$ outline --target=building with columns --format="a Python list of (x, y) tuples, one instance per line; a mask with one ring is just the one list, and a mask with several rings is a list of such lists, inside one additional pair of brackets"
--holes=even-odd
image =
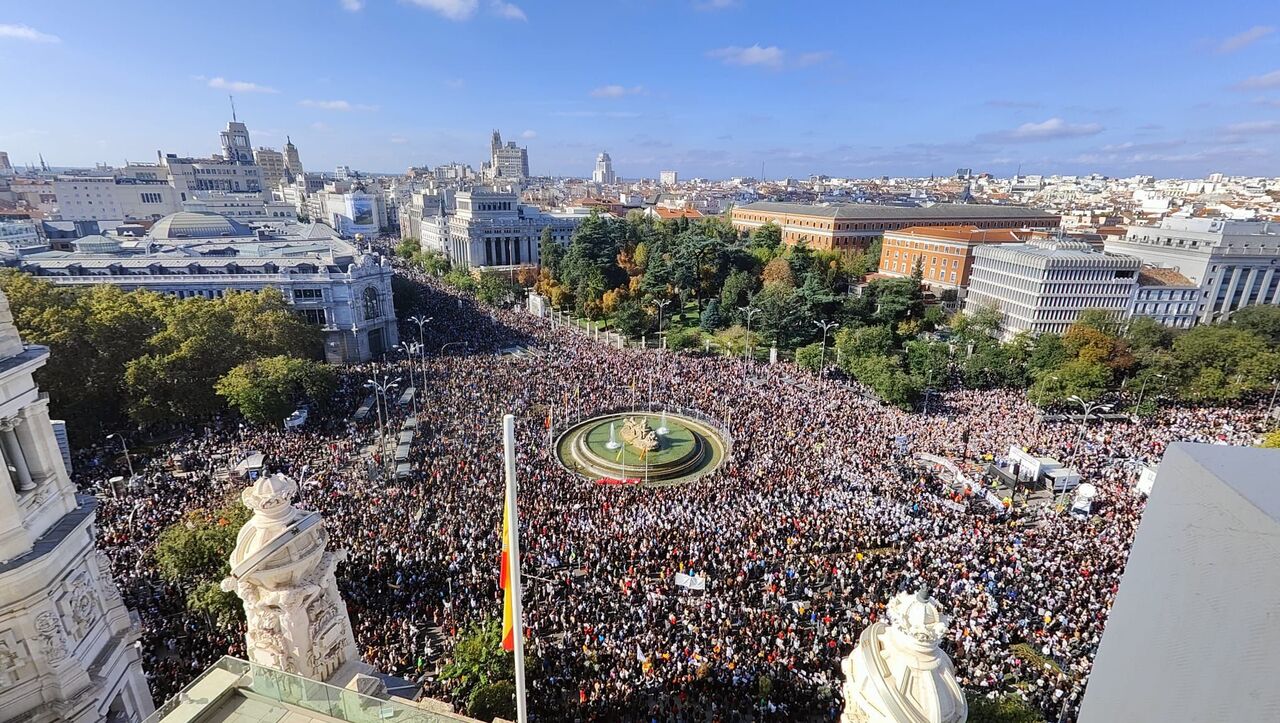
[(111, 576), (109, 560), (95, 546), (96, 498), (78, 494), (68, 476), (49, 417), (47, 400), (34, 383), (32, 374), (49, 360), (47, 347), (24, 345), (18, 335), (6, 299), (0, 294), (0, 495), (0, 720), (34, 723), (133, 723), (151, 714), (153, 706), (135, 643), (139, 635), (136, 615), (127, 609)]
[(1245, 306), (1261, 304), (1280, 305), (1280, 224), (1268, 222), (1244, 222), (1205, 218), (1167, 218), (1154, 226), (1129, 226), (1123, 237), (1106, 239), (1105, 246), (1108, 251), (1135, 256), (1151, 266), (1169, 269), (1187, 278), (1200, 288), (1194, 314), (1201, 323), (1214, 322)]
[(459, 267), (503, 267), (540, 264), (539, 246), (543, 228), (550, 228), (553, 241), (567, 245), (572, 234), (584, 217), (578, 215), (554, 214), (543, 212), (532, 206), (520, 204), (518, 195), (513, 189), (477, 188), (456, 192), (454, 199), (456, 210), (453, 214), (432, 217), (424, 216), (419, 223), (423, 248), (439, 250), (447, 254), (452, 265)]

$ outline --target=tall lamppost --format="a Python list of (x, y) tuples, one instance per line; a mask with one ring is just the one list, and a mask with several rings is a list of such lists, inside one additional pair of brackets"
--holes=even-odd
[(819, 377), (823, 373), (825, 365), (825, 351), (827, 340), (827, 336), (829, 331), (838, 327), (840, 325), (836, 322), (828, 321), (815, 321), (814, 324), (823, 330), (823, 338), (820, 356), (820, 360)]
[(120, 441), (125, 458), (130, 477), (129, 476), (130, 483), (132, 483), (136, 475), (135, 475), (126, 441), (123, 435), (119, 433), (112, 433), (107, 435), (107, 439), (116, 438)]
[[(417, 398), (422, 393), (422, 388), (417, 386), (414, 376), (414, 370), (413, 355), (419, 351), (421, 344), (417, 342), (402, 342), (397, 346), (401, 351), (405, 353), (409, 363), (410, 383), (414, 390), (413, 399), (412, 397), (414, 415), (417, 416), (418, 412), (418, 407)], [(425, 375), (422, 382), (425, 387)]]
[(659, 322), (657, 331), (659, 339), (662, 339), (663, 323), (663, 316), (665, 308), (671, 303), (671, 299), (662, 299), (654, 302), (659, 310)]
[(1076, 403), (1081, 406), (1083, 414), (1080, 428), (1079, 437), (1082, 437), (1089, 417), (1095, 411), (1106, 412), (1112, 410), (1112, 405), (1108, 404), (1092, 402), (1087, 402), (1078, 395), (1071, 395), (1068, 400)]
[(761, 309), (748, 305), (739, 307), (739, 310), (745, 314), (747, 322), (746, 328), (747, 334), (746, 343), (744, 346), (744, 357), (750, 352), (751, 330), (751, 324), (753, 316)]
[[(1134, 406), (1134, 414), (1137, 415), (1145, 393), (1145, 388), (1149, 380), (1149, 377), (1144, 377), (1137, 400)], [(1161, 379), (1167, 379), (1166, 374), (1155, 374), (1155, 376)]]
[(1273, 379), (1273, 392), (1268, 410), (1268, 416), (1273, 422), (1276, 420), (1275, 409), (1277, 396), (1277, 392), (1280, 392), (1280, 377), (1278, 377)]
[[(378, 448), (381, 455), (386, 456), (386, 440), (384, 419), (382, 406), (379, 402), (385, 403), (387, 394), (398, 385), (401, 379), (387, 380), (385, 375), (381, 376), (375, 373), (374, 377), (368, 380), (364, 386), (373, 390), (375, 395), (375, 406), (377, 411), (379, 424), (379, 435)], [(389, 419), (389, 407), (386, 415)], [(385, 462), (380, 463), (385, 469)]]

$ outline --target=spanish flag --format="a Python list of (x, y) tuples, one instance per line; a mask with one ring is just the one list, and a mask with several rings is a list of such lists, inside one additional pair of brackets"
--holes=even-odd
[(511, 565), (515, 563), (511, 559), (510, 542), (510, 522), (511, 512), (508, 505), (504, 503), (501, 550), (500, 559), (500, 585), (503, 591), (502, 648), (508, 652), (514, 652), (514, 618), (512, 590), (510, 575)]

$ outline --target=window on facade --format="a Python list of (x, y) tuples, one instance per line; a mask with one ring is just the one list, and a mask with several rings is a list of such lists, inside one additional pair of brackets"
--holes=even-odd
[(373, 287), (366, 287), (363, 293), (363, 307), (365, 320), (369, 320), (376, 319), (380, 314), (380, 303), (376, 289)]
[(306, 288), (302, 289), (293, 289), (293, 298), (297, 300), (318, 300), (322, 299), (322, 293), (321, 289)]

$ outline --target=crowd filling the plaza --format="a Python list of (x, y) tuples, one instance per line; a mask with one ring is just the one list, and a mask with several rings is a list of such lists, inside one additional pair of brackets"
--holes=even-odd
[[(423, 695), (458, 702), (456, 684), (438, 675), (461, 632), (502, 614), (497, 569), (503, 488), (501, 417), (516, 416), (520, 525), (531, 714), (539, 720), (836, 720), (842, 707), (840, 662), (894, 594), (924, 584), (953, 617), (947, 647), (970, 698), (992, 692), (1020, 696), (1051, 720), (1074, 718), (1144, 504), (1134, 487), (1142, 464), (1156, 464), (1172, 440), (1250, 445), (1263, 425), (1262, 407), (1209, 408), (1167, 406), (1141, 425), (1113, 418), (1087, 425), (1041, 421), (1022, 391), (950, 391), (924, 415), (886, 406), (852, 381), (739, 358), (613, 348), (520, 311), (486, 309), (408, 271), (423, 291), (411, 312), (428, 316), (425, 359), (396, 352), (377, 362), (344, 368), (329, 413), (313, 413), (300, 428), (255, 428), (230, 419), (185, 432), (132, 457), (139, 484), (102, 497), (98, 531), (122, 591), (143, 619), (143, 658), (157, 701), (170, 697), (221, 654), (244, 656), (243, 632), (186, 610), (187, 585), (165, 581), (153, 561), (156, 536), (192, 509), (217, 507), (245, 484), (221, 472), (253, 450), (263, 452), (265, 469), (302, 479), (299, 505), (320, 511), (336, 545), (350, 554), (337, 573), (363, 659), (379, 670), (421, 684)], [(566, 471), (551, 454), (547, 422), (633, 405), (637, 400), (698, 410), (726, 425), (733, 441), (730, 458), (710, 475), (680, 486), (602, 485)], [(1099, 490), (1092, 517), (1078, 518), (1051, 507), (1005, 512), (947, 486), (935, 473), (912, 462), (916, 452), (946, 457), (974, 476), (1012, 445), (1068, 463)], [(350, 421), (375, 372), (421, 387), (409, 476), (372, 478), (364, 457), (380, 432), (376, 414)], [(117, 446), (84, 451), (76, 470), (82, 487), (102, 490), (108, 477), (127, 474)], [(392, 396), (386, 427), (395, 431), (415, 411)], [(401, 336), (416, 341), (420, 328), (409, 323)], [(688, 590), (688, 575), (705, 582), (705, 590)], [(189, 472), (176, 469), (174, 455), (187, 459)]]

